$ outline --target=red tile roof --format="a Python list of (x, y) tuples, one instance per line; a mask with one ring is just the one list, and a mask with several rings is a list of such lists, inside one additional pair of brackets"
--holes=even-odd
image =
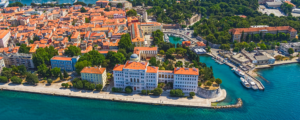
[(199, 72), (198, 68), (181, 68), (179, 67), (174, 69), (174, 74), (178, 74), (189, 75), (199, 75)]
[(82, 69), (81, 73), (85, 73), (98, 74), (103, 74), (103, 73), (106, 69), (107, 68), (95, 67), (86, 67)]

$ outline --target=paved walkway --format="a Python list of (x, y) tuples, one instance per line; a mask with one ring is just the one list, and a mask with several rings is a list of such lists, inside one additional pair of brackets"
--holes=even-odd
[(221, 91), (221, 95), (217, 98), (210, 99), (206, 99), (196, 96), (192, 99), (191, 98), (171, 97), (170, 98), (169, 93), (165, 92), (160, 96), (154, 96), (144, 95), (134, 94), (116, 93), (102, 92), (92, 91), (73, 89), (69, 89), (61, 88), (61, 83), (53, 83), (53, 84), (49, 86), (44, 84), (45, 83), (39, 83), (39, 84), (35, 86), (25, 85), (17, 85), (9, 83), (4, 83), (6, 84), (1, 83), (3, 84), (0, 84), (0, 89), (7, 90), (19, 91), (37, 93), (44, 94), (57, 95), (75, 97), (87, 98), (94, 99), (109, 100), (127, 102), (142, 103), (151, 104), (155, 104), (168, 105), (177, 106), (198, 107), (211, 107), (211, 102), (221, 101), (225, 99), (227, 94), (225, 90), (223, 88)]

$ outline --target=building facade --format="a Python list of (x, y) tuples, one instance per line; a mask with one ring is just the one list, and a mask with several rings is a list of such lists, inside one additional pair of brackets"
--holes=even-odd
[(279, 46), (280, 52), (281, 50), (284, 54), (288, 55), (289, 53), (288, 54), (288, 49), (291, 48), (295, 51), (293, 52), (300, 52), (300, 42), (295, 42), (297, 43), (280, 43), (280, 48)]
[(173, 83), (173, 88), (176, 89), (180, 89), (184, 92), (186, 93), (191, 92), (195, 92), (197, 91), (198, 81), (199, 72), (197, 68), (175, 68), (174, 71), (164, 71), (158, 70), (158, 67), (153, 66), (149, 66), (148, 62), (127, 61), (124, 65), (118, 64), (114, 67), (113, 71), (114, 77), (114, 87), (119, 88), (125, 89), (125, 87), (130, 86), (132, 87), (134, 91), (148, 90), (152, 90), (157, 87), (158, 83), (162, 82), (166, 83), (171, 82)]
[(79, 58), (79, 56), (69, 57), (53, 56), (55, 57), (52, 57), (50, 61), (51, 63), (51, 67), (52, 69), (56, 67), (60, 68), (62, 70), (70, 71), (74, 71), (75, 69), (75, 65), (77, 62)]
[(97, 67), (86, 67), (82, 69), (81, 74), (81, 78), (82, 80), (86, 80), (93, 83), (98, 84), (103, 84), (101, 85), (105, 86), (107, 79), (107, 77), (106, 68), (102, 68), (101, 66)]
[(244, 33), (243, 37), (245, 37), (242, 39), (245, 39), (248, 34), (252, 35), (253, 34), (258, 34), (262, 33), (263, 36), (267, 33), (275, 34), (280, 33), (286, 33), (290, 34), (290, 39), (291, 39), (295, 38), (297, 34), (297, 30), (289, 26), (281, 26), (277, 27), (264, 27), (248, 28), (234, 28), (229, 30), (229, 33), (233, 35), (232, 39), (233, 43), (235, 41), (240, 42), (243, 33)]
[(1, 53), (0, 56), (3, 57), (5, 65), (5, 66), (10, 67), (12, 65), (18, 66), (21, 65), (25, 65), (26, 68), (35, 68), (34, 64), (33, 63), (32, 56), (31, 54), (17, 53), (11, 53), (9, 54)]
[(3, 47), (1, 48), (6, 47), (7, 47), (8, 42), (11, 36), (11, 32), (8, 30), (0, 30), (0, 47)]
[(139, 60), (146, 60), (151, 58), (152, 57), (156, 57), (156, 56), (158, 53), (158, 48), (156, 47), (136, 47), (135, 46), (134, 51), (133, 53), (137, 55)]
[(2, 73), (2, 69), (5, 67), (5, 63), (3, 57), (0, 57), (0, 75)]

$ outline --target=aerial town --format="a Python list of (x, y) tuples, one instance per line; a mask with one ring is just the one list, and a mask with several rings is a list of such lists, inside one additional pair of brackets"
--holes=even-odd
[[(9, 6), (5, 0), (1, 2), (0, 17), (0, 82), (7, 83), (0, 85), (1, 89), (68, 96), (147, 103), (205, 107), (211, 107), (212, 103), (224, 100), (227, 94), (225, 89), (221, 89), (222, 79), (214, 77), (213, 68), (201, 62), (199, 55), (209, 55), (220, 65), (225, 64), (231, 67), (234, 72), (240, 77), (242, 85), (248, 88), (264, 90), (264, 86), (256, 77), (263, 77), (256, 74), (256, 69), (265, 68), (277, 65), (299, 62), (300, 42), (298, 42), (298, 34), (296, 28), (286, 25), (279, 26), (255, 25), (244, 27), (235, 27), (219, 33), (205, 32), (208, 27), (220, 28), (225, 26), (211, 26), (215, 21), (203, 17), (199, 14), (192, 14), (184, 20), (179, 20), (180, 24), (165, 24), (162, 19), (154, 16), (159, 12), (153, 12), (152, 6), (133, 6), (131, 2), (122, 0), (111, 1), (100, 0), (93, 4), (86, 5), (83, 1), (72, 4), (63, 4), (59, 6), (53, 6), (45, 4), (33, 4), (21, 7), (17, 5)], [(275, 8), (283, 3), (265, 1), (258, 4), (263, 4), (271, 8)], [(282, 42), (260, 42), (260, 39), (280, 39)], [(243, 20), (248, 17), (244, 15), (236, 15), (234, 18)], [(180, 100), (168, 99), (169, 95), (173, 97), (181, 97)], [(98, 95), (90, 92), (85, 93), (82, 91), (99, 91)], [(231, 107), (241, 106), (243, 102), (239, 102)], [(161, 96), (158, 98), (152, 98), (147, 95)], [(178, 43), (174, 43), (175, 38), (180, 39)], [(19, 84), (19, 86), (11, 86), (10, 83)], [(82, 92), (73, 92), (73, 88)], [(192, 28), (198, 25), (205, 27)], [(33, 86), (25, 86), (21, 84), (29, 84)], [(185, 96), (194, 99), (181, 98)], [(134, 95), (141, 95), (137, 99)], [(179, 0), (175, 4), (181, 4)], [(219, 22), (224, 22), (222, 18)], [(287, 39), (292, 41), (282, 41)]]

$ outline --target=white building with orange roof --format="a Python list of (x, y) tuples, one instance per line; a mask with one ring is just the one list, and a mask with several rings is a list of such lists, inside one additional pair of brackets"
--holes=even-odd
[(134, 49), (133, 53), (137, 55), (139, 60), (146, 60), (152, 58), (150, 57), (155, 57), (158, 53), (158, 48), (156, 47), (134, 47)]
[(11, 36), (11, 34), (10, 30), (0, 30), (0, 47), (3, 47), (1, 48), (6, 47), (7, 47), (8, 42)]
[(198, 68), (180, 68), (178, 67), (174, 69), (174, 76), (173, 89), (180, 89), (184, 92), (186, 93), (193, 92), (197, 93), (198, 80), (199, 72)]
[(143, 31), (140, 26), (139, 23), (133, 23), (128, 26), (130, 28), (131, 36), (131, 40), (132, 44), (133, 44), (138, 47), (144, 47), (146, 45), (145, 41), (146, 43), (144, 36)]
[[(260, 27), (244, 28), (234, 28), (229, 30), (229, 34), (230, 32), (233, 36), (232, 39), (233, 43), (235, 41), (240, 42), (241, 39), (245, 39), (248, 34), (258, 34), (262, 33), (263, 36), (267, 33), (275, 34), (280, 33), (285, 33), (290, 35), (290, 39), (291, 39), (295, 38), (297, 34), (297, 30), (289, 26), (279, 26), (277, 27)], [(244, 38), (240, 38), (242, 37), (242, 33), (244, 33)]]
[(163, 31), (162, 30), (162, 24), (157, 22), (143, 22), (141, 23), (140, 24), (142, 31), (143, 29), (144, 34), (153, 34), (151, 33), (157, 30)]
[(173, 89), (180, 89), (184, 92), (186, 93), (193, 92), (197, 92), (198, 81), (199, 71), (197, 68), (175, 68), (174, 71), (166, 70), (158, 70), (158, 67), (153, 66), (149, 66), (149, 62), (127, 61), (124, 65), (120, 64), (115, 65), (114, 70), (113, 68), (114, 82), (114, 87), (116, 88), (120, 88), (125, 89), (125, 87), (130, 86), (132, 87), (134, 91), (148, 90), (152, 90), (157, 87), (158, 83), (161, 82), (165, 83), (172, 82), (173, 84)]
[(81, 75), (81, 79), (84, 80), (86, 80), (93, 83), (98, 84), (102, 84), (104, 86), (106, 85), (107, 77), (106, 68), (102, 68), (101, 66), (97, 67), (87, 67), (83, 68), (81, 72), (80, 71)]
[(128, 61), (123, 65), (118, 64), (114, 67), (113, 71), (114, 77), (114, 87), (119, 88), (125, 89), (125, 87), (130, 86), (132, 87), (134, 91), (149, 90), (151, 90), (157, 87), (158, 83), (157, 79), (158, 77), (158, 67), (151, 66), (147, 66), (150, 64), (147, 62), (142, 62)]

